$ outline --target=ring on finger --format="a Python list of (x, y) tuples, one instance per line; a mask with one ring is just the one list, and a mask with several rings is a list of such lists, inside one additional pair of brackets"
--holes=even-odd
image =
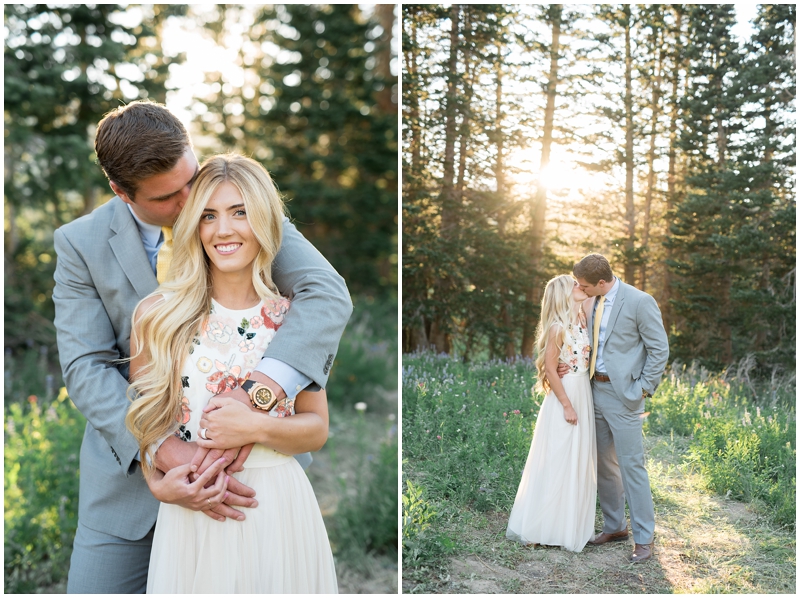
[(204, 440), (209, 440), (206, 435), (207, 429), (208, 428), (201, 428), (198, 432), (199, 436)]

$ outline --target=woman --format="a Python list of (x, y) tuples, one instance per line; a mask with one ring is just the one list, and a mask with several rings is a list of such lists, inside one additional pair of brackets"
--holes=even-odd
[[(560, 275), (549, 281), (545, 289), (537, 335), (537, 390), (547, 393), (538, 415), (532, 443), (508, 524), (507, 537), (528, 544), (560, 546), (575, 552), (581, 551), (593, 533), (596, 493), (596, 455), (594, 414), (588, 370), (591, 349), (582, 302), (588, 298), (570, 275)], [(570, 371), (561, 379), (558, 375), (559, 362), (567, 364)]]
[[(267, 172), (257, 162), (241, 156), (229, 155), (210, 158), (199, 171), (190, 196), (174, 228), (174, 253), (168, 281), (136, 308), (131, 345), (131, 386), (136, 395), (125, 421), (140, 443), (143, 470), (155, 495), (162, 497), (192, 488), (195, 510), (164, 502), (160, 507), (151, 554), (147, 593), (336, 593), (337, 587), (333, 560), (325, 528), (312, 488), (298, 463), (290, 455), (319, 449), (328, 437), (328, 414), (325, 392), (302, 392), (293, 400), (283, 400), (259, 412), (233, 399), (213, 398), (245, 383), (282, 321), (290, 302), (277, 294), (271, 278), (271, 263), (280, 246), (283, 204)], [(173, 433), (186, 442), (194, 442), (203, 449), (227, 449), (256, 443), (237, 479), (254, 490), (259, 504), (242, 520), (215, 521), (199, 510), (215, 507), (224, 500), (228, 481), (221, 458), (192, 484), (188, 477), (197, 467), (184, 466), (163, 474), (151, 465), (159, 442)], [(203, 451), (198, 451), (194, 463), (202, 461)]]

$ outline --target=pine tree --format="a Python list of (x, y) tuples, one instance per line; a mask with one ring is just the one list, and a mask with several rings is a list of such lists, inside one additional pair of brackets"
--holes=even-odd
[(243, 85), (233, 85), (226, 73), (211, 73), (208, 78), (215, 92), (204, 100), (208, 110), (201, 117), (205, 131), (225, 147), (248, 153), (265, 164), (287, 200), (289, 211), (302, 233), (312, 241), (347, 281), (352, 292), (391, 293), (396, 288), (397, 232), (397, 106), (384, 110), (385, 90), (395, 88), (396, 80), (385, 70), (386, 15), (379, 11), (367, 18), (357, 5), (277, 5), (261, 8), (222, 5), (207, 25), (216, 41), (227, 35), (231, 23), (250, 22), (247, 53), (242, 43), (236, 66), (243, 70)]
[(688, 159), (687, 194), (676, 208), (668, 246), (679, 253), (671, 263), (675, 277), (675, 297), (672, 302), (679, 330), (671, 340), (672, 355), (683, 360), (697, 359), (715, 365), (730, 363), (734, 358), (732, 326), (735, 318), (732, 290), (743, 274), (743, 252), (732, 240), (737, 223), (737, 207), (743, 199), (741, 189), (742, 180), (732, 161), (737, 149), (732, 135), (741, 127), (739, 117), (741, 101), (730, 81), (740, 67), (740, 49), (730, 30), (735, 21), (733, 7), (728, 5), (693, 5), (688, 12), (689, 40), (686, 52), (689, 62), (689, 85), (682, 103), (684, 124), (680, 144)]

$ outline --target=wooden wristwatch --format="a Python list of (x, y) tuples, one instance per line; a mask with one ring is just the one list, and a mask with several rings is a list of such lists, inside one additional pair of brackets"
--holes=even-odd
[(264, 411), (268, 411), (274, 407), (277, 402), (277, 398), (274, 392), (268, 386), (253, 380), (248, 380), (241, 384), (241, 388), (247, 392), (250, 398), (252, 405), (257, 409)]

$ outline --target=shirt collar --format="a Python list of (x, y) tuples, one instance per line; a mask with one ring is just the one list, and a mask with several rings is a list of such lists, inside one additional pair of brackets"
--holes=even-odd
[(151, 247), (155, 247), (161, 239), (162, 230), (160, 226), (144, 222), (139, 219), (129, 204), (126, 204), (135, 221), (136, 225), (145, 244), (149, 245)]
[(619, 279), (615, 276), (615, 281), (611, 289), (605, 296), (605, 303), (613, 302), (617, 293), (619, 289), (620, 284)]

